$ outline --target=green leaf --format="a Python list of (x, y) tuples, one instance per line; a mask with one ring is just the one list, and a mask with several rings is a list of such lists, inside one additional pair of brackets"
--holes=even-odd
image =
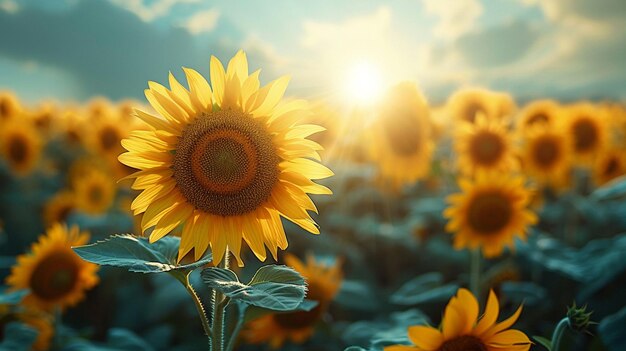
[(29, 350), (36, 339), (38, 334), (36, 330), (28, 325), (16, 322), (12, 322), (4, 326), (3, 334), (4, 338), (0, 344), (0, 351)]
[(403, 285), (392, 295), (390, 299), (392, 303), (402, 305), (414, 305), (422, 303), (447, 300), (455, 294), (458, 289), (458, 284), (453, 284), (441, 285), (443, 282), (443, 275), (436, 272), (435, 272), (422, 275), (410, 280)]
[(626, 346), (626, 335), (624, 332), (624, 325), (626, 325), (626, 307), (623, 307), (622, 309), (615, 313), (604, 318), (600, 323), (598, 327), (600, 337), (609, 350), (612, 351), (624, 350)]
[(240, 283), (235, 273), (227, 269), (212, 267), (203, 270), (201, 275), (204, 283), (210, 288), (219, 290), (232, 300), (238, 303), (242, 303), (276, 311), (291, 311), (298, 307), (303, 301), (306, 291), (306, 284), (304, 278), (296, 271), (286, 266), (272, 265), (260, 267), (252, 279), (248, 284)]
[(208, 252), (199, 260), (190, 264), (178, 265), (176, 262), (180, 239), (176, 237), (165, 237), (154, 243), (150, 244), (147, 238), (134, 236), (127, 234), (115, 235), (105, 240), (88, 245), (72, 248), (84, 260), (101, 265), (107, 265), (126, 268), (130, 271), (142, 273), (152, 273), (182, 271), (189, 271), (205, 265), (213, 260), (210, 252)]
[(549, 351), (553, 350), (552, 349), (552, 344), (551, 340), (541, 336), (533, 336), (532, 338), (547, 349)]
[(6, 291), (1, 294), (0, 295), (0, 305), (14, 305), (19, 304), (22, 300), (29, 292), (28, 290), (18, 290), (16, 291), (6, 292)]
[[(244, 323), (257, 319), (268, 314), (277, 313), (277, 311), (267, 309), (255, 306), (250, 306), (240, 302), (239, 307), (245, 309), (244, 316)], [(302, 303), (292, 310), (286, 313), (301, 311), (307, 312), (312, 310), (314, 308), (319, 304), (317, 301), (309, 300), (304, 299)]]

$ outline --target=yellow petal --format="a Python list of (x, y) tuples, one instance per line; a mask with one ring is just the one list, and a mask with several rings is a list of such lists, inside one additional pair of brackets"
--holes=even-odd
[(224, 94), (225, 84), (225, 72), (223, 67), (221, 63), (215, 56), (211, 56), (210, 63), (210, 75), (211, 85), (213, 89), (213, 98), (215, 103), (219, 106), (221, 106)]
[(212, 111), (212, 93), (211, 88), (205, 78), (201, 74), (194, 70), (189, 68), (182, 68), (186, 76), (191, 93), (191, 97), (193, 102), (200, 110), (207, 111)]
[(418, 347), (423, 350), (427, 351), (434, 350), (438, 349), (443, 341), (443, 336), (440, 331), (434, 328), (425, 326), (412, 326), (408, 328), (408, 335), (410, 340)]

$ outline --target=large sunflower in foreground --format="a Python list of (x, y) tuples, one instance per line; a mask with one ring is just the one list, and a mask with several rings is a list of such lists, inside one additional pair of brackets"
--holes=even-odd
[(514, 238), (517, 236), (525, 240), (527, 227), (537, 222), (537, 216), (527, 208), (531, 199), (531, 192), (525, 188), (523, 178), (495, 172), (487, 173), (479, 172), (473, 181), (462, 177), (458, 182), (462, 192), (448, 196), (448, 200), (451, 204), (444, 212), (444, 216), (449, 219), (445, 230), (455, 233), (454, 244), (455, 249), (480, 247), (485, 257), (494, 257), (501, 254), (505, 246), (514, 247)]
[(378, 116), (371, 127), (373, 141), (370, 149), (372, 157), (378, 165), (383, 179), (388, 180), (393, 186), (397, 188), (404, 184), (411, 184), (427, 175), (430, 170), (430, 165), (434, 144), (431, 138), (431, 127), (429, 117), (429, 109), (425, 99), (414, 83), (404, 82), (392, 88), (385, 99)]
[(18, 175), (22, 176), (31, 172), (37, 164), (40, 158), (42, 146), (42, 141), (36, 129), (29, 122), (21, 122), (16, 120), (12, 120), (2, 124), (0, 127), (0, 153), (6, 161), (13, 172)]
[(605, 110), (588, 103), (581, 103), (568, 107), (567, 112), (562, 122), (564, 130), (571, 135), (572, 150), (578, 165), (587, 166), (593, 162), (594, 158), (601, 154), (610, 141), (608, 117)]
[(525, 351), (529, 350), (532, 343), (524, 333), (515, 329), (508, 329), (518, 320), (522, 307), (518, 308), (512, 316), (497, 324), (499, 312), (499, 302), (494, 292), (490, 291), (484, 314), (479, 319), (479, 305), (475, 297), (468, 290), (460, 288), (456, 296), (452, 297), (445, 309), (440, 327), (436, 328), (428, 326), (412, 326), (408, 328), (408, 336), (414, 346), (397, 345), (385, 347), (383, 351)]
[(318, 144), (305, 138), (320, 129), (317, 125), (297, 124), (302, 117), (306, 103), (298, 100), (279, 104), (289, 81), (284, 76), (260, 88), (259, 70), (249, 75), (246, 55), (240, 50), (229, 63), (226, 71), (217, 58), (212, 56), (210, 66), (212, 88), (199, 73), (192, 69), (184, 69), (189, 86), (189, 91), (170, 74), (170, 89), (151, 81), (145, 93), (151, 105), (164, 119), (137, 110), (138, 117), (151, 126), (151, 130), (135, 132), (121, 143), (128, 151), (119, 157), (120, 162), (141, 170), (130, 176), (136, 178), (132, 187), (143, 192), (133, 200), (132, 208), (135, 214), (143, 213), (142, 230), (154, 227), (150, 235), (150, 242), (158, 240), (180, 225), (183, 226), (179, 255), (179, 260), (193, 249), (195, 258), (199, 260), (210, 244), (214, 263), (219, 264), (228, 248), (241, 266), (240, 249), (243, 238), (260, 260), (265, 260), (267, 247), (275, 258), (278, 248), (286, 249), (287, 242), (281, 220), (282, 216), (312, 233), (319, 233), (319, 229), (307, 211), (317, 211), (308, 194), (331, 194), (330, 190), (311, 181), (333, 175), (329, 169), (319, 163)]
[(516, 165), (511, 138), (502, 122), (496, 119), (488, 119), (480, 115), (475, 123), (461, 122), (456, 130), (455, 147), (458, 157), (458, 162), (460, 170), (466, 174), (473, 174), (477, 171), (493, 171), (495, 170), (506, 171), (513, 169)]
[(17, 264), (12, 268), (11, 273), (7, 278), (6, 282), (13, 290), (27, 289), (31, 292), (22, 300), (25, 305), (49, 311), (58, 306), (63, 309), (74, 305), (84, 298), (84, 292), (97, 284), (99, 279), (96, 273), (100, 269), (98, 265), (84, 261), (74, 253), (71, 247), (88, 244), (89, 234), (79, 232), (78, 227), (74, 226), (69, 229), (65, 226), (57, 223), (48, 230), (45, 236), (41, 236), (38, 242), (33, 244), (30, 253), (22, 255), (17, 258)]
[(529, 129), (523, 136), (521, 151), (521, 156), (523, 168), (526, 173), (542, 185), (547, 185), (559, 189), (568, 185), (570, 179), (571, 155), (571, 146), (568, 138), (568, 135), (557, 129), (544, 126), (535, 126)]
[(308, 256), (305, 264), (295, 256), (287, 254), (285, 258), (286, 264), (292, 267), (306, 279), (308, 288), (306, 299), (318, 302), (318, 306), (309, 311), (304, 311), (270, 314), (250, 322), (243, 336), (246, 341), (254, 344), (269, 343), (272, 348), (276, 349), (282, 347), (287, 340), (297, 343), (302, 343), (309, 339), (314, 333), (316, 324), (321, 321), (329, 306), (339, 290), (342, 278), (342, 274), (338, 262), (331, 266), (315, 261), (314, 256)]

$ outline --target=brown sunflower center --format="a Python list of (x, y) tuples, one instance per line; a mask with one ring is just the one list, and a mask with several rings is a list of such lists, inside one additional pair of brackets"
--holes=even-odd
[(555, 164), (555, 161), (557, 161), (561, 155), (561, 149), (555, 140), (548, 137), (544, 137), (537, 140), (533, 149), (532, 155), (534, 160), (536, 164), (544, 168), (547, 168)]
[(526, 124), (528, 126), (540, 123), (547, 123), (549, 119), (547, 115), (545, 113), (541, 112), (536, 112), (538, 113), (533, 114), (527, 119)]
[(0, 99), (0, 118), (8, 117), (10, 113), (10, 109), (9, 102), (4, 99)]
[(467, 104), (463, 111), (462, 116), (463, 119), (469, 122), (474, 123), (478, 114), (486, 114), (486, 110), (482, 104), (476, 101), (474, 101)]
[(497, 192), (478, 194), (471, 202), (468, 209), (468, 223), (471, 228), (480, 233), (491, 234), (503, 229), (510, 221), (512, 216), (512, 210), (510, 202), (508, 198)]
[(78, 280), (78, 275), (79, 269), (76, 261), (71, 252), (63, 251), (59, 251), (51, 254), (40, 261), (35, 268), (30, 278), (30, 287), (33, 293), (41, 299), (54, 300), (64, 296), (73, 290)]
[(20, 164), (26, 161), (28, 157), (29, 153), (29, 149), (28, 142), (23, 136), (18, 135), (14, 135), (10, 140), (8, 144), (8, 157), (13, 163)]
[(240, 215), (254, 210), (268, 199), (279, 175), (278, 165), (280, 161), (270, 135), (264, 125), (253, 117), (237, 111), (225, 110), (201, 115), (184, 130), (179, 140), (173, 163), (174, 177), (181, 192), (186, 199), (197, 208), (209, 213), (225, 216)]
[(498, 161), (503, 153), (505, 145), (502, 139), (498, 134), (488, 131), (483, 131), (476, 134), (472, 139), (470, 143), (470, 154), (476, 163), (483, 165), (491, 165)]
[(604, 173), (606, 176), (610, 176), (617, 175), (620, 171), (621, 167), (620, 166), (620, 161), (615, 157), (611, 157), (606, 164), (604, 168)]
[(121, 138), (120, 134), (118, 133), (117, 129), (112, 126), (105, 126), (100, 132), (99, 136), (101, 145), (103, 150), (107, 151), (111, 150), (119, 145)]
[(278, 313), (273, 315), (274, 321), (284, 329), (299, 329), (313, 326), (320, 320), (325, 309), (325, 299), (319, 287), (318, 287), (313, 283), (309, 283), (309, 289), (306, 296), (308, 300), (318, 301), (318, 305), (309, 311), (301, 311), (285, 313)]
[(96, 184), (93, 184), (88, 188), (87, 193), (87, 197), (90, 203), (95, 204), (100, 204), (103, 200), (105, 195), (104, 194), (104, 190), (100, 185)]
[(486, 345), (478, 338), (473, 336), (465, 335), (466, 336), (461, 336), (445, 341), (436, 351), (487, 351), (488, 349)]
[(43, 130), (47, 130), (50, 128), (52, 120), (52, 116), (50, 112), (42, 112), (35, 120), (35, 124), (38, 129)]
[(408, 156), (412, 155), (419, 150), (420, 145), (422, 141), (421, 136), (420, 123), (414, 111), (405, 110), (407, 111), (399, 111), (389, 118), (384, 118), (384, 129), (388, 141), (393, 151), (402, 156)]
[(582, 152), (587, 151), (591, 149), (597, 144), (599, 136), (599, 132), (596, 127), (596, 126), (591, 120), (587, 119), (582, 119), (577, 122), (573, 125), (574, 142), (574, 146), (576, 151)]

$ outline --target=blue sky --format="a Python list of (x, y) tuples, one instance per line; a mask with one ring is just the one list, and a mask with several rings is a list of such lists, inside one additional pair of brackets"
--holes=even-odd
[(403, 80), (415, 80), (433, 102), (443, 101), (454, 89), (467, 86), (479, 86), (510, 92), (521, 101), (542, 97), (552, 97), (566, 101), (580, 99), (626, 99), (626, 0), (460, 0), (335, 1), (331, 0), (301, 1), (285, 0), (263, 1), (149, 0), (0, 0), (0, 89), (12, 89), (29, 102), (49, 98), (84, 101), (99, 94), (115, 100), (130, 97), (141, 99), (148, 80), (166, 82), (168, 70), (182, 78), (181, 66), (190, 66), (208, 75), (208, 60), (211, 53), (226, 61), (240, 48), (246, 49), (252, 68), (262, 68), (262, 80), (267, 81), (285, 73), (293, 76), (288, 94), (312, 98), (322, 97), (339, 98), (351, 67), (365, 60), (380, 68), (384, 86)]

